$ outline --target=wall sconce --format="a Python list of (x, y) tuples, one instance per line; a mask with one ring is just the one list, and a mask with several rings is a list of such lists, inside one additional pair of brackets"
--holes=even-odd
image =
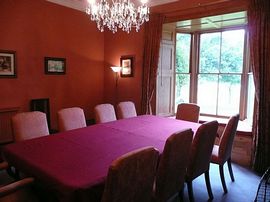
[(117, 87), (119, 76), (120, 70), (121, 72), (122, 67), (118, 66), (113, 66), (110, 68), (114, 71), (112, 72), (115, 72), (116, 82), (116, 87)]

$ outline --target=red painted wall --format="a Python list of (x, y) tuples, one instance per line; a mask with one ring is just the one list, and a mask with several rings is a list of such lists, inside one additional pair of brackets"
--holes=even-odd
[[(141, 113), (141, 104), (142, 82), (143, 72), (142, 68), (143, 60), (144, 32), (143, 27), (138, 33), (134, 31), (129, 34), (119, 31), (115, 34), (113, 34), (109, 31), (105, 31), (104, 63), (104, 102), (108, 102), (115, 105), (120, 101), (128, 100), (132, 100), (135, 104), (138, 112)], [(201, 1), (197, 0), (184, 0), (182, 1), (177, 1), (177, 2), (165, 5), (162, 5), (151, 8), (151, 12), (156, 12), (165, 14), (165, 16), (169, 15), (171, 17), (174, 15), (178, 16), (178, 13), (170, 12), (173, 11), (185, 12), (186, 16), (190, 18), (194, 17), (194, 13), (193, 11), (203, 6), (203, 10), (195, 14), (203, 16), (209, 14), (209, 12), (206, 8), (212, 9), (212, 12), (222, 13), (233, 10), (225, 5), (219, 6), (223, 1), (213, 0), (205, 0)], [(120, 59), (121, 55), (135, 55), (135, 73), (134, 77), (128, 78), (119, 78), (117, 88), (115, 82), (115, 75), (110, 68), (110, 66), (116, 66), (120, 65)], [(242, 0), (236, 4), (236, 1), (230, 0), (229, 3), (235, 3), (232, 5), (238, 9), (239, 5), (243, 7), (240, 8), (246, 8), (246, 4), (242, 6), (241, 2), (246, 2), (248, 0)], [(155, 98), (153, 98), (152, 103), (152, 109), (155, 110)]]
[[(117, 103), (121, 101), (125, 101), (129, 100), (134, 102), (138, 113), (140, 114), (141, 110), (141, 97), (142, 89), (141, 91), (142, 79), (142, 74), (143, 70), (142, 67), (143, 61), (144, 31), (143, 26), (139, 32), (133, 30), (130, 34), (123, 32), (120, 30), (115, 34), (106, 30), (104, 39), (105, 43), (104, 52), (105, 57), (104, 60), (105, 65), (104, 66), (104, 101), (112, 104), (116, 106)], [(127, 55), (133, 55), (135, 59), (134, 64), (134, 77), (119, 77), (118, 81), (118, 85), (116, 87), (116, 77), (115, 73), (111, 70), (111, 66), (120, 66), (120, 57)]]
[[(93, 118), (93, 109), (96, 104), (107, 102), (111, 103), (115, 105), (120, 101), (129, 100), (134, 101), (139, 114), (141, 111), (141, 94), (143, 53), (144, 39), (144, 33), (143, 26), (138, 33), (133, 30), (130, 34), (125, 33), (120, 30), (114, 35), (109, 31), (102, 33), (97, 30), (95, 23), (90, 21), (88, 16), (83, 12), (68, 8), (42, 0), (0, 0), (0, 21), (1, 25), (0, 34), (0, 50), (14, 50), (17, 54), (17, 78), (13, 79), (8, 79), (0, 78), (1, 93), (0, 96), (0, 108), (16, 107), (20, 107), (20, 111), (29, 111), (29, 104), (31, 99), (44, 98), (50, 99), (52, 125), (53, 129), (57, 127), (56, 118), (56, 112), (62, 108), (74, 106), (78, 106), (83, 108), (87, 119)], [(119, 78), (117, 89), (115, 75), (110, 68), (110, 66), (120, 65), (120, 57), (123, 55), (135, 55), (134, 72), (134, 76), (129, 78)], [(65, 75), (48, 75), (44, 74), (44, 56), (59, 57), (63, 57), (67, 59), (67, 71)], [(158, 11), (167, 10), (166, 5), (152, 10)], [(198, 0), (193, 0), (192, 2), (198, 2)]]
[[(0, 6), (1, 10), (0, 15), (0, 21), (1, 25), (0, 34), (0, 50), (12, 50), (16, 51), (17, 61), (17, 78), (13, 79), (0, 78), (1, 93), (0, 96), (0, 108), (16, 107), (20, 107), (20, 111), (29, 111), (29, 104), (31, 99), (44, 98), (49, 98), (50, 100), (52, 127), (57, 128), (56, 117), (56, 112), (62, 108), (74, 106), (78, 106), (83, 108), (87, 118), (93, 118), (93, 109), (96, 104), (103, 102), (104, 70), (104, 34), (97, 30), (95, 23), (91, 22), (85, 13), (58, 5), (42, 0), (0, 0)], [(66, 58), (67, 68), (65, 75), (48, 75), (44, 74), (44, 56), (58, 57), (62, 57)]]

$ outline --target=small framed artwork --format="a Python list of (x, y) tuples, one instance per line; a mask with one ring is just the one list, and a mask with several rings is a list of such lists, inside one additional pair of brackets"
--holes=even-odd
[(13, 78), (17, 77), (16, 72), (16, 53), (17, 52), (13, 51), (0, 50), (0, 78)]
[(61, 74), (65, 74), (66, 72), (66, 59), (64, 58), (45, 57), (44, 62), (45, 60), (45, 73), (48, 74), (54, 74), (56, 75)]
[(133, 65), (134, 61), (134, 57), (132, 56), (122, 56), (120, 59), (120, 63), (122, 68), (121, 71), (121, 77), (133, 77), (133, 69), (134, 63)]

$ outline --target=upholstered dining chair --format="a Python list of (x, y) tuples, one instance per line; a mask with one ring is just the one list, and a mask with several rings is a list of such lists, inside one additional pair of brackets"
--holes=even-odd
[[(170, 136), (166, 141), (164, 149), (159, 162), (153, 193), (153, 200), (151, 201), (158, 202), (163, 202), (167, 201), (175, 194), (182, 190), (184, 185), (185, 179), (186, 169), (189, 161), (189, 157), (191, 145), (193, 137), (193, 132), (191, 129), (187, 129), (175, 133)], [(182, 194), (183, 192), (179, 192)]]
[(42, 112), (36, 111), (32, 111), (34, 112), (27, 112), (19, 113), (13, 116), (12, 119), (12, 124), (14, 139), (16, 142), (19, 141), (35, 138), (47, 135), (49, 135), (49, 131), (47, 123), (46, 114)]
[(124, 155), (113, 161), (109, 169), (101, 202), (150, 202), (156, 170), (157, 163), (159, 155), (158, 151), (152, 147), (146, 147), (128, 153)]
[(119, 119), (123, 119), (137, 116), (137, 114), (135, 106), (133, 102), (129, 101), (124, 101), (126, 102), (120, 102), (117, 106), (117, 118)]
[(86, 127), (86, 121), (83, 109), (82, 109), (78, 107), (71, 107), (73, 108), (68, 108), (62, 109), (57, 112), (58, 116), (58, 128), (60, 132), (65, 131)]
[(177, 106), (176, 119), (188, 121), (193, 122), (198, 122), (199, 120), (200, 108), (197, 104), (191, 103), (182, 103)]
[(233, 143), (234, 138), (236, 133), (239, 120), (239, 113), (235, 115), (231, 116), (220, 138), (219, 145), (214, 145), (213, 151), (212, 152), (211, 163), (219, 164), (219, 168), (220, 176), (224, 192), (225, 193), (227, 193), (227, 189), (225, 180), (224, 173), (223, 165), (227, 162), (229, 173), (232, 181), (235, 181), (234, 177), (231, 164), (231, 154)]
[(116, 116), (115, 111), (113, 105), (109, 104), (100, 104), (96, 106), (95, 106), (94, 110), (95, 114), (95, 119), (96, 123), (103, 123), (107, 122), (114, 121), (116, 120)]
[[(16, 201), (15, 199), (17, 199), (17, 201), (23, 201), (21, 202), (28, 201), (32, 201), (33, 196), (26, 190), (23, 190), (27, 188), (26, 187), (34, 182), (34, 178), (30, 177), (27, 177), (14, 182), (13, 179), (5, 179), (6, 183), (0, 185), (0, 200), (1, 202), (5, 202)], [(0, 170), (4, 170), (9, 168), (9, 167), (8, 163), (4, 161), (0, 163)], [(2, 172), (1, 177), (5, 178), (3, 173)], [(21, 191), (21, 193), (18, 193), (18, 191)], [(22, 192), (22, 191), (24, 191), (23, 195)]]
[(215, 139), (218, 127), (218, 122), (216, 121), (210, 121), (212, 122), (207, 122), (203, 124), (197, 129), (196, 133), (192, 142), (191, 151), (191, 155), (189, 164), (187, 168), (186, 179), (187, 184), (188, 186), (188, 190), (189, 198), (191, 202), (194, 201), (192, 181), (203, 173), (205, 176), (205, 180), (208, 193), (210, 199), (213, 199), (213, 197), (209, 176), (209, 171), (211, 156)]

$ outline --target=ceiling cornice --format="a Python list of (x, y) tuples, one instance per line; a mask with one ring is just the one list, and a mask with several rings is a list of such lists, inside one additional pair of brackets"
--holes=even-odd
[[(87, 5), (87, 0), (47, 0), (47, 1), (64, 6), (81, 11), (85, 12), (85, 9)], [(177, 0), (147, 0), (150, 2), (146, 3), (151, 7), (152, 7), (169, 3), (179, 1)], [(134, 0), (135, 3), (140, 2), (139, 0)]]

